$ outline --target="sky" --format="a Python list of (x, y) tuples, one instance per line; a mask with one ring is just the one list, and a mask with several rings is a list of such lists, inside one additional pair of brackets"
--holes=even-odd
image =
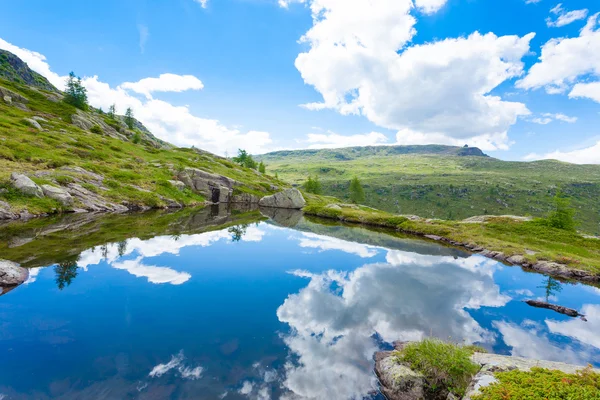
[(600, 163), (600, 2), (594, 0), (417, 0), (107, 0), (98, 2), (32, 0), (25, 2), (4, 2), (0, 16), (0, 47), (16, 54), (61, 89), (70, 70), (82, 77), (91, 105), (105, 109), (114, 103), (121, 114), (128, 107), (156, 136), (180, 146), (195, 146), (222, 155), (234, 155), (239, 147), (255, 154), (284, 149), (329, 148), (361, 145), (438, 144), (478, 146), (491, 156), (506, 160), (533, 160), (551, 158), (574, 163)]

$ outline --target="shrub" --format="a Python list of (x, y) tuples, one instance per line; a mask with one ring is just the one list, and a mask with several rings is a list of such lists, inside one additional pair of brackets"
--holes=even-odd
[(365, 196), (364, 191), (359, 179), (355, 177), (351, 180), (349, 189), (350, 191), (350, 199), (352, 202), (356, 204), (364, 202), (365, 198)]
[(142, 139), (140, 134), (139, 132), (135, 132), (135, 134), (133, 136), (132, 141), (134, 144), (138, 144), (140, 143)]
[(322, 192), (322, 188), (317, 176), (313, 177), (309, 175), (307, 182), (304, 184), (304, 188), (306, 192), (316, 194), (321, 194)]
[(574, 374), (569, 374), (559, 371), (533, 367), (530, 372), (515, 370), (507, 372), (499, 372), (495, 374), (498, 382), (481, 389), (481, 394), (473, 398), (473, 400), (516, 400), (520, 399), (537, 400), (557, 400), (562, 399), (595, 400), (600, 399), (600, 374), (594, 373), (589, 367)]
[(574, 219), (575, 210), (571, 207), (571, 203), (569, 199), (562, 196), (560, 192), (555, 195), (553, 202), (554, 202), (554, 209), (548, 216), (546, 220), (549, 226), (559, 229), (574, 231), (576, 226), (576, 223)]
[(65, 175), (58, 175), (60, 176), (56, 176), (55, 179), (57, 183), (64, 186), (68, 184), (73, 182), (74, 180), (71, 176)]
[(95, 125), (89, 130), (93, 133), (98, 134), (103, 134), (103, 132), (100, 126), (99, 125)]
[(464, 395), (473, 377), (480, 370), (480, 366), (470, 361), (470, 357), (473, 352), (471, 348), (465, 348), (455, 344), (447, 343), (437, 339), (425, 339), (423, 341), (406, 345), (402, 350), (397, 353), (398, 361), (408, 364), (413, 370), (418, 371), (425, 375), (428, 387), (431, 392), (438, 392), (446, 389), (450, 392), (459, 397)]

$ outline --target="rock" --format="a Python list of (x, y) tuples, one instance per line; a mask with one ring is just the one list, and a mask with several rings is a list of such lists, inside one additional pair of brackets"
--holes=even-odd
[(240, 204), (258, 204), (260, 199), (260, 198), (254, 195), (247, 193), (243, 193), (236, 195), (232, 196), (231, 201), (231, 203)]
[(33, 116), (32, 119), (39, 122), (43, 123), (47, 123), (48, 121), (42, 117), (38, 116)]
[(173, 186), (180, 191), (183, 191), (186, 187), (185, 183), (175, 180), (168, 180), (169, 183)]
[(283, 208), (288, 209), (299, 209), (303, 208), (306, 204), (306, 202), (302, 195), (300, 191), (292, 188), (293, 189), (287, 189), (283, 191), (270, 196), (265, 196), (259, 201), (259, 205), (262, 207)]
[(534, 219), (532, 217), (528, 217), (509, 215), (501, 215), (497, 216), (493, 215), (484, 215), (482, 216), (475, 216), (462, 220), (461, 223), (486, 223), (490, 221), (490, 220), (502, 218), (505, 219), (510, 219), (514, 221), (530, 221)]
[(43, 129), (39, 122), (33, 119), (29, 118), (26, 118), (23, 120), (33, 127), (39, 130), (41, 130)]
[(508, 258), (505, 260), (512, 264), (517, 265), (521, 265), (527, 262), (526, 258), (524, 256), (520, 255), (514, 255)]
[[(0, 86), (0, 96), (8, 103), (12, 102), (27, 103), (28, 99), (15, 92)], [(6, 97), (10, 99), (10, 101), (6, 101)]]
[(338, 210), (342, 210), (342, 208), (337, 204), (330, 204), (326, 206), (327, 209)]
[(78, 113), (74, 114), (71, 116), (72, 122), (72, 124), (83, 130), (90, 130), (93, 126), (97, 125), (83, 114), (78, 112)]
[(376, 354), (376, 358), (375, 371), (381, 384), (381, 390), (388, 400), (420, 400), (424, 398), (425, 392), (425, 377), (421, 374), (412, 370), (406, 366), (397, 362), (392, 352), (381, 352)]
[(0, 287), (10, 287), (19, 285), (25, 281), (29, 277), (29, 272), (27, 269), (20, 267), (20, 265), (14, 262), (0, 259)]
[(6, 95), (2, 97), (4, 98), (3, 99), (5, 103), (10, 104), (12, 103), (12, 99), (11, 96)]
[(12, 173), (10, 178), (11, 180), (11, 184), (18, 190), (27, 195), (41, 198), (45, 196), (44, 195), (42, 189), (34, 182), (30, 178), (23, 174), (17, 173)]
[(97, 212), (125, 212), (129, 211), (129, 208), (123, 205), (108, 202), (100, 196), (84, 188), (78, 184), (70, 183), (67, 187), (68, 193), (80, 202), (81, 202), (82, 208), (88, 211)]
[(577, 310), (566, 307), (545, 302), (536, 300), (528, 300), (524, 302), (533, 307), (540, 308), (549, 309), (562, 314), (572, 317), (585, 317), (584, 315), (580, 314)]
[(197, 193), (201, 194), (207, 198), (210, 203), (224, 203), (229, 202), (233, 194), (233, 187), (240, 184), (236, 181), (223, 175), (214, 174), (194, 168), (186, 168), (178, 174), (177, 178), (193, 191)]
[(273, 221), (278, 225), (292, 228), (296, 226), (301, 220), (304, 214), (299, 210), (290, 209), (272, 208), (265, 207), (260, 209), (261, 214), (269, 218)]
[(74, 172), (88, 177), (95, 181), (100, 182), (104, 181), (104, 176), (85, 170), (85, 169), (78, 166), (66, 166), (61, 168), (60, 169), (60, 170), (65, 171)]
[(3, 201), (0, 201), (0, 220), (16, 219), (17, 215), (11, 211), (11, 208), (9, 204)]
[(65, 206), (71, 206), (73, 203), (73, 198), (65, 189), (58, 187), (50, 185), (42, 185), (42, 190), (45, 196), (54, 199), (58, 201)]
[(432, 240), (439, 241), (443, 239), (442, 237), (435, 235), (426, 235), (423, 237), (425, 237)]

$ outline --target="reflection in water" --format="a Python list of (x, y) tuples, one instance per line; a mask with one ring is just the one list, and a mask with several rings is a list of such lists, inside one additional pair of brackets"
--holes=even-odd
[[(27, 283), (2, 298), (0, 314), (0, 393), (11, 399), (61, 399), (106, 398), (272, 400), (379, 399), (372, 369), (373, 353), (396, 340), (409, 340), (432, 336), (477, 343), (499, 353), (600, 365), (600, 290), (580, 285), (568, 285), (454, 249), (392, 233), (309, 222), (296, 212), (269, 214), (269, 223), (256, 224), (261, 215), (216, 208), (199, 213), (159, 214), (154, 219), (138, 220), (130, 216), (110, 217), (107, 221), (70, 219), (44, 228), (30, 223), (25, 231), (13, 233), (12, 248), (0, 240), (0, 252), (29, 267), (50, 266), (31, 270)], [(581, 310), (589, 322), (572, 319), (544, 309), (529, 308), (522, 299), (540, 297), (559, 300), (561, 304)], [(0, 231), (0, 239), (11, 239), (9, 233)]]

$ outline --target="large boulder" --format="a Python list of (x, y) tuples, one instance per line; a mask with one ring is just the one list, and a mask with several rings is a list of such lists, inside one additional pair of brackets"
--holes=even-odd
[(0, 259), (0, 287), (11, 287), (19, 285), (23, 283), (27, 279), (29, 275), (29, 271), (27, 269), (20, 267), (20, 265), (14, 262)]
[(186, 168), (179, 172), (177, 178), (193, 191), (204, 196), (212, 203), (226, 203), (231, 200), (233, 193), (233, 187), (238, 185), (238, 182), (225, 176), (214, 174), (201, 170), (193, 168)]
[(381, 352), (376, 354), (376, 361), (375, 370), (381, 384), (381, 390), (388, 400), (420, 400), (425, 398), (425, 387), (426, 381), (423, 374), (414, 371), (408, 367), (398, 362), (392, 352)]
[(31, 126), (36, 129), (41, 130), (43, 129), (39, 122), (34, 119), (30, 118), (25, 118), (24, 121)]
[(291, 209), (302, 209), (306, 204), (306, 202), (299, 190), (291, 188), (275, 194), (270, 196), (263, 197), (259, 202), (259, 206), (264, 207), (278, 208)]
[(23, 174), (17, 173), (11, 173), (11, 184), (18, 190), (27, 195), (41, 198), (45, 196), (44, 195), (42, 189), (34, 182), (30, 178)]
[(66, 190), (62, 188), (50, 185), (42, 185), (41, 187), (43, 192), (45, 196), (59, 201), (62, 205), (67, 206), (72, 206), (73, 200), (72, 196)]
[(168, 182), (179, 191), (183, 191), (186, 187), (185, 183), (182, 182), (177, 180), (169, 180)]
[(11, 211), (11, 208), (9, 204), (3, 201), (0, 201), (0, 220), (16, 219), (17, 215)]

